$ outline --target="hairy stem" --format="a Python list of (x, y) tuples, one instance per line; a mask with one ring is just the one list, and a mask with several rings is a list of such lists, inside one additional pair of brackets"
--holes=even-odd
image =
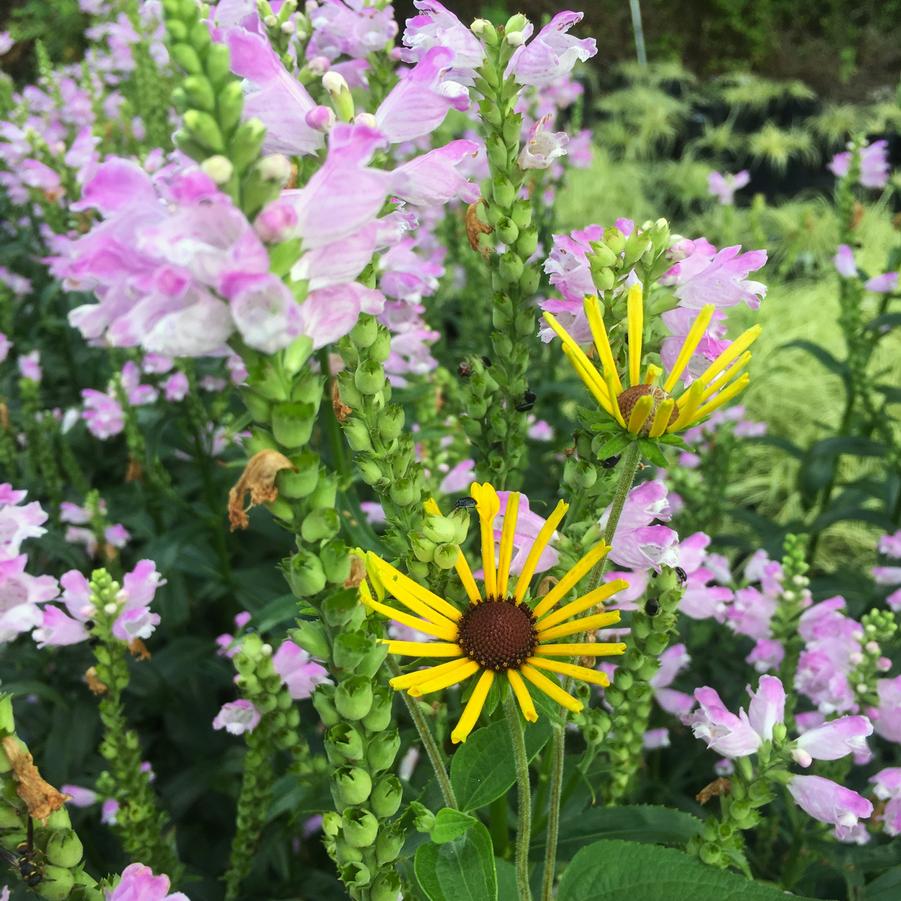
[(529, 766), (520, 714), (512, 693), (507, 693), (504, 704), (505, 714), (511, 737), (516, 775), (518, 803), (518, 819), (515, 854), (516, 882), (520, 901), (531, 901), (531, 894), (529, 882), (529, 852), (531, 832), (531, 795)]

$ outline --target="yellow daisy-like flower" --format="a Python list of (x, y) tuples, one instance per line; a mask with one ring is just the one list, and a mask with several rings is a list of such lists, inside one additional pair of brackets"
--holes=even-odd
[[(455, 568), (469, 601), (464, 611), (435, 594), (371, 552), (367, 556), (367, 570), (380, 598), (390, 592), (411, 614), (375, 599), (365, 581), (359, 586), (363, 604), (388, 618), (434, 637), (434, 641), (386, 640), (389, 652), (408, 657), (449, 658), (447, 662), (392, 678), (390, 685), (417, 698), (477, 677), (476, 683), (451, 737), (454, 743), (464, 742), (475, 726), (495, 677), (505, 676), (526, 720), (534, 722), (538, 716), (527, 682), (570, 711), (578, 712), (583, 706), (552, 677), (555, 673), (606, 687), (610, 683), (605, 673), (560, 659), (620, 655), (626, 650), (623, 643), (559, 641), (617, 623), (621, 615), (614, 610), (576, 618), (628, 586), (624, 580), (611, 581), (559, 607), (559, 603), (611, 548), (601, 542), (589, 550), (534, 606), (525, 599), (541, 554), (569, 507), (562, 500), (550, 515), (529, 550), (515, 586), (510, 591), (510, 573), (520, 493), (510, 493), (503, 521), (499, 552), (496, 557), (494, 522), (501, 504), (492, 485), (473, 483), (470, 489), (479, 517), (484, 584), (481, 592), (463, 552), (458, 555)], [(427, 511), (438, 514), (437, 504), (429, 500)]]
[(654, 438), (684, 430), (699, 422), (739, 394), (749, 384), (749, 375), (744, 372), (751, 358), (748, 349), (762, 332), (759, 324), (749, 328), (715, 359), (702, 374), (676, 397), (673, 392), (711, 321), (716, 308), (713, 304), (704, 306), (692, 325), (673, 366), (662, 385), (657, 384), (664, 373), (660, 367), (650, 364), (641, 378), (641, 365), (644, 310), (641, 284), (630, 287), (627, 300), (628, 387), (624, 387), (618, 371), (596, 297), (586, 297), (583, 305), (601, 366), (600, 372), (578, 344), (549, 312), (543, 317), (562, 340), (564, 353), (598, 404), (624, 429), (633, 434)]

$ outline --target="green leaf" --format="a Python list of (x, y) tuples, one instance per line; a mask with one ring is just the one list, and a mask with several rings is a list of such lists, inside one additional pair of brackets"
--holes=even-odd
[(477, 820), (473, 817), (452, 808), (443, 808), (437, 812), (434, 824), (430, 832), (431, 840), (437, 844), (444, 844), (451, 842), (464, 835)]
[(870, 320), (866, 323), (866, 328), (876, 330), (885, 330), (886, 332), (893, 328), (901, 325), (901, 312), (893, 312), (880, 315)]
[(603, 460), (620, 453), (624, 449), (633, 442), (634, 436), (623, 433), (617, 433), (607, 440), (603, 446), (597, 451), (597, 459)]
[(639, 442), (642, 453), (648, 461), (659, 467), (667, 467), (668, 463), (664, 455), (656, 441), (651, 439), (642, 438)]
[[(512, 746), (506, 722), (499, 721), (475, 731), (467, 741), (453, 756), (451, 766), (451, 780), (460, 808), (464, 810), (474, 810), (485, 806), (508, 792), (515, 782), (515, 774)], [(528, 755), (530, 759), (538, 753), (550, 737), (551, 727), (547, 717), (541, 717), (537, 723), (525, 725), (525, 738)]]
[(832, 372), (840, 376), (848, 387), (850, 381), (850, 373), (847, 364), (840, 361), (828, 351), (813, 342), (801, 339), (788, 342), (780, 346), (780, 350), (795, 348), (806, 351)]
[(708, 866), (680, 851), (653, 845), (621, 841), (600, 841), (581, 849), (563, 873), (556, 901), (785, 901), (799, 896), (788, 895), (779, 888), (748, 880), (741, 876)]
[(888, 871), (865, 887), (864, 896), (865, 901), (896, 901), (901, 895), (901, 864)]
[[(570, 860), (582, 846), (602, 839), (618, 839), (637, 842), (663, 844), (685, 844), (701, 830), (701, 821), (693, 815), (676, 809), (653, 805), (635, 805), (620, 807), (593, 807), (563, 822), (558, 842), (558, 859)], [(531, 857), (544, 856), (545, 836), (541, 835), (531, 844)]]
[(500, 858), (496, 858), (495, 863), (498, 887), (498, 901), (519, 901), (519, 896), (516, 878), (516, 872), (514, 864), (509, 861)]
[(439, 827), (439, 834), (444, 838), (463, 825), (464, 819), (469, 821), (466, 829), (454, 838), (438, 843), (434, 841), (420, 846), (414, 856), (414, 871), (419, 887), (430, 901), (497, 901), (498, 889), (492, 843), (487, 829), (483, 824), (456, 811), (443, 810), (438, 813), (438, 820), (445, 819), (449, 828)]

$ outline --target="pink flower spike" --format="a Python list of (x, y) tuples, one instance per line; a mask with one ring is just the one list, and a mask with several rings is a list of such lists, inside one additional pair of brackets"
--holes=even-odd
[(189, 901), (188, 897), (180, 892), (169, 894), (170, 880), (166, 875), (155, 876), (150, 868), (140, 863), (133, 863), (124, 870), (116, 887), (106, 894), (106, 901)]
[(866, 749), (866, 738), (873, 733), (873, 725), (866, 716), (843, 716), (804, 732), (795, 743), (795, 748), (804, 752), (811, 758), (821, 760), (834, 760), (842, 758), (848, 754)]
[(217, 730), (225, 729), (229, 734), (239, 735), (253, 731), (259, 723), (261, 716), (260, 712), (250, 700), (240, 699), (236, 701), (225, 703), (213, 721), (213, 728)]
[(871, 817), (874, 806), (865, 798), (853, 791), (823, 777), (811, 775), (794, 776), (788, 785), (788, 789), (797, 805), (814, 819), (837, 826), (848, 828), (855, 826), (859, 819)]

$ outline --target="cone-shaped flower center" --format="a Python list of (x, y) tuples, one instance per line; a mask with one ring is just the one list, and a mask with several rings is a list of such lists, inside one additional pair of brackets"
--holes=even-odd
[(511, 597), (498, 600), (489, 600), (470, 605), (459, 621), (459, 644), (467, 656), (484, 668), (498, 672), (521, 667), (534, 652), (537, 645), (538, 637), (532, 612), (525, 604), (517, 604)]
[[(646, 420), (645, 426), (642, 430), (643, 435), (648, 433), (657, 411), (662, 402), (670, 398), (670, 394), (657, 385), (639, 384), (624, 390), (618, 396), (618, 402), (624, 421), (628, 423), (633, 409), (641, 397), (650, 396), (653, 400), (653, 404)], [(678, 404), (674, 404), (667, 426), (678, 420), (679, 413)]]

